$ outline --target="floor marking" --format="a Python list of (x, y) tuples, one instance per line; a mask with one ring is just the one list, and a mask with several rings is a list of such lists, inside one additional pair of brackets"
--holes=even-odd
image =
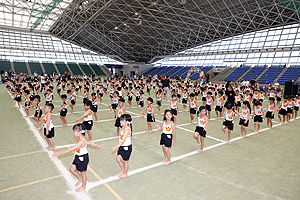
[(19, 188), (34, 184), (50, 180), (57, 178), (62, 177), (62, 175), (56, 175), (58, 176), (49, 177), (51, 178), (46, 178), (41, 180), (35, 181), (28, 183), (17, 186), (12, 187), (1, 190), (0, 189), (0, 193), (3, 192), (8, 191), (10, 190)]
[(13, 155), (11, 156), (1, 157), (0, 160), (10, 158), (21, 156), (26, 155), (37, 153), (42, 152), (46, 152), (43, 150), (38, 150), (40, 151), (35, 151), (26, 153)]
[[(72, 114), (83, 113), (86, 111), (78, 111), (76, 112), (72, 112), (74, 113), (68, 112), (67, 115)], [(107, 111), (111, 109), (99, 109), (101, 110), (96, 110), (99, 111)], [(52, 114), (54, 117), (56, 115), (60, 115), (60, 113), (55, 113), (57, 114)]]
[[(110, 186), (106, 183), (104, 183), (104, 186), (113, 194), (118, 198), (116, 199), (123, 200)], [(90, 166), (89, 164), (87, 169), (90, 170), (93, 175), (100, 181), (103, 179), (90, 167)], [(72, 153), (75, 155), (75, 154), (74, 150)], [(71, 148), (69, 147), (68, 147), (69, 149)], [(86, 189), (87, 191), (89, 190), (87, 189)]]
[[(107, 119), (105, 120), (98, 120), (97, 122), (93, 121), (93, 123), (103, 122), (110, 121), (114, 121), (114, 119)], [(55, 126), (53, 127), (65, 127), (65, 126), (59, 125)], [(72, 126), (76, 124), (74, 123), (75, 124), (70, 124), (66, 125), (66, 127), (68, 126)], [(133, 116), (135, 117), (131, 117), (134, 118), (139, 117), (137, 116)], [(80, 123), (79, 121), (78, 123)]]
[[(58, 158), (54, 158), (52, 157), (53, 153), (52, 151), (44, 151), (47, 152), (49, 157), (53, 162), (59, 170), (64, 178), (65, 178), (72, 192), (73, 191), (75, 190), (75, 184), (76, 182), (69, 172)], [(34, 134), (38, 142), (39, 142), (43, 149), (47, 147), (47, 145), (45, 141), (33, 124), (30, 120), (29, 118), (24, 118), (25, 119), (30, 128), (30, 129)], [(87, 199), (87, 200), (91, 199), (87, 193), (85, 192), (82, 192), (78, 193), (73, 193), (77, 199)], [(27, 116), (26, 115), (23, 109), (19, 109), (19, 110), (23, 116), (23, 117)], [(13, 98), (12, 94), (11, 97)], [(16, 105), (15, 105), (16, 107), (18, 106)]]
[[(103, 184), (106, 183), (119, 179), (117, 175), (95, 182), (92, 182), (88, 183), (87, 188), (90, 189)], [(130, 176), (147, 170), (163, 165), (163, 163), (160, 162), (134, 170), (128, 172), (128, 176)], [(171, 158), (172, 160), (172, 162), (188, 157), (199, 153), (198, 150), (175, 157)], [(223, 145), (228, 144), (225, 142), (220, 142), (220, 143), (206, 147), (204, 147), (203, 151), (206, 151)], [(242, 137), (238, 137), (233, 139), (229, 140), (232, 142), (239, 140), (244, 138)], [(247, 137), (257, 134), (257, 133), (252, 132), (252, 133), (247, 134)], [(260, 133), (264, 131), (271, 129), (269, 128), (263, 128), (265, 129), (260, 130), (259, 134)], [(273, 126), (273, 128), (279, 126), (283, 124), (277, 124)], [(299, 119), (300, 117), (300, 116), (296, 118)]]
[[(93, 140), (93, 142), (97, 142), (104, 141), (108, 140), (113, 139), (119, 138), (119, 136), (114, 136), (110, 137), (101, 139)], [(64, 145), (60, 146), (56, 146), (56, 149), (66, 148), (67, 147), (76, 145), (75, 143), (73, 144)], [(142, 132), (137, 132), (132, 134), (132, 135), (136, 135), (144, 133), (147, 133), (147, 131), (140, 131)], [(157, 131), (160, 129), (154, 129), (151, 131)]]

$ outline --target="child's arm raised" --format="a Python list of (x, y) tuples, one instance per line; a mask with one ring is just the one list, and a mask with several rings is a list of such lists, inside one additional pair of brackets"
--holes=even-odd
[(118, 145), (113, 147), (111, 151), (112, 152), (116, 151), (125, 141), (129, 134), (130, 136), (131, 132), (130, 130), (125, 130), (125, 132), (123, 138), (118, 144)]
[(87, 111), (79, 118), (74, 120), (76, 121), (73, 122), (77, 122), (82, 119), (86, 116), (89, 116), (87, 115), (91, 114), (91, 110)]
[(82, 141), (80, 142), (71, 148), (64, 151), (59, 152), (55, 152), (52, 156), (53, 157), (57, 157), (63, 154), (66, 154), (76, 150), (77, 149), (81, 146), (82, 146), (86, 145), (84, 143), (84, 141)]

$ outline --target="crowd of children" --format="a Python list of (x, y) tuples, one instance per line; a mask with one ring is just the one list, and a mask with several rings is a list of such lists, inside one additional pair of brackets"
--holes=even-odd
[[(121, 168), (120, 179), (128, 176), (128, 163), (132, 150), (132, 117), (126, 113), (126, 98), (130, 109), (133, 105), (132, 101), (134, 95), (139, 112), (138, 116), (142, 117), (146, 114), (148, 133), (153, 133), (152, 124), (155, 120), (155, 113), (161, 114), (162, 101), (166, 98), (161, 81), (142, 78), (138, 79), (120, 79), (114, 80), (106, 79), (102, 82), (99, 78), (94, 80), (74, 78), (70, 79), (57, 80), (56, 84), (50, 79), (40, 85), (38, 81), (32, 81), (22, 85), (18, 80), (11, 80), (7, 82), (6, 88), (14, 97), (14, 101), (20, 110), (22, 101), (24, 97), (26, 117), (29, 117), (29, 108), (35, 108), (35, 113), (32, 119), (37, 122), (37, 128), (44, 129), (44, 136), (49, 146), (45, 148), (49, 151), (55, 150), (54, 138), (54, 126), (52, 122), (53, 98), (54, 88), (62, 101), (59, 111), (62, 126), (68, 126), (67, 120), (68, 106), (73, 111), (82, 88), (84, 89), (83, 94), (84, 114), (74, 122), (84, 121), (73, 126), (73, 132), (77, 140), (76, 145), (72, 148), (62, 152), (54, 152), (55, 157), (75, 150), (76, 155), (70, 170), (78, 179), (76, 186), (82, 185), (75, 191), (83, 191), (86, 187), (86, 171), (89, 160), (88, 155), (87, 144), (97, 147), (92, 141), (92, 124), (98, 120), (98, 103), (102, 103), (103, 95), (110, 97), (111, 102), (108, 106), (113, 116), (119, 142), (111, 151), (118, 151), (116, 160)], [(189, 111), (190, 117), (190, 124), (194, 122), (196, 114), (197, 125), (193, 136), (200, 145), (199, 153), (204, 150), (204, 142), (211, 117), (211, 112), (214, 108), (217, 119), (225, 118), (220, 126), (224, 137), (228, 135), (227, 143), (230, 143), (231, 133), (234, 128), (234, 115), (238, 116), (241, 129), (241, 137), (246, 137), (250, 119), (254, 120), (254, 133), (259, 132), (261, 123), (266, 119), (268, 128), (272, 128), (276, 107), (280, 123), (285, 123), (296, 117), (299, 109), (300, 97), (284, 96), (282, 102), (282, 91), (276, 91), (272, 89), (268, 92), (250, 87), (238, 87), (235, 83), (219, 84), (200, 84), (196, 82), (171, 81), (170, 88), (172, 99), (168, 104), (168, 108), (164, 111), (162, 125), (156, 123), (156, 127), (162, 131), (160, 142), (164, 157), (163, 164), (167, 165), (171, 163), (170, 147), (176, 144), (176, 132), (177, 120), (179, 113)], [(41, 99), (42, 94), (45, 98), (44, 115), (43, 115)], [(262, 103), (268, 98), (266, 115)], [(145, 91), (146, 89), (147, 102), (144, 109)], [(86, 131), (88, 135), (88, 140), (84, 139)], [(181, 103), (183, 110), (178, 111)], [(70, 104), (66, 103), (69, 95)], [(154, 96), (150, 97), (152, 89)]]

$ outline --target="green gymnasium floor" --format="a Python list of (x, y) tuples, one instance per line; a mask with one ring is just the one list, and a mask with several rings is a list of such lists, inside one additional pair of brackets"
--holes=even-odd
[[(2, 169), (0, 173), (0, 199), (113, 199), (136, 200), (147, 199), (219, 199), (299, 199), (300, 191), (299, 152), (300, 148), (299, 119), (286, 124), (280, 125), (277, 115), (274, 120), (274, 128), (266, 129), (266, 122), (262, 123), (261, 132), (256, 134), (250, 134), (254, 131), (253, 120), (250, 121), (247, 138), (239, 138), (240, 130), (237, 117), (235, 117), (235, 127), (232, 133), (232, 144), (225, 144), (227, 137), (223, 139), (221, 127), (223, 119), (209, 120), (208, 129), (204, 152), (196, 153), (200, 146), (192, 136), (197, 123), (189, 124), (190, 118), (188, 112), (180, 112), (178, 117), (177, 138), (177, 145), (170, 150), (173, 161), (169, 166), (160, 165), (163, 155), (159, 142), (161, 132), (157, 130), (153, 122), (153, 134), (146, 133), (147, 127), (146, 118), (137, 117), (139, 111), (137, 107), (130, 108), (126, 102), (127, 112), (133, 116), (133, 151), (129, 164), (129, 177), (120, 180), (116, 176), (120, 169), (116, 161), (116, 153), (110, 153), (111, 148), (118, 143), (118, 138), (112, 136), (116, 134), (113, 118), (107, 105), (110, 101), (108, 96), (104, 96), (103, 104), (98, 104), (98, 122), (94, 123), (92, 131), (94, 141), (102, 146), (99, 148), (89, 147), (90, 164), (87, 172), (88, 182), (88, 191), (75, 194), (74, 189), (75, 179), (68, 171), (75, 156), (71, 153), (61, 156), (57, 159), (50, 158), (51, 154), (43, 150), (46, 144), (42, 133), (33, 128), (36, 124), (32, 119), (24, 118), (24, 112), (17, 109), (3, 84), (0, 88), (1, 134), (2, 139), (0, 163)], [(54, 141), (58, 152), (74, 145), (75, 141), (72, 131), (72, 126), (62, 127), (58, 112), (61, 101), (55, 92), (53, 122), (56, 127)], [(74, 120), (83, 114), (82, 98), (78, 97), (76, 106), (73, 114), (68, 113), (67, 118), (69, 124), (74, 124)], [(162, 120), (162, 114), (154, 116), (158, 120)], [(162, 110), (167, 109), (167, 103), (163, 102)], [(30, 109), (30, 115), (34, 115), (34, 109)], [(265, 108), (268, 101), (264, 101)], [(212, 112), (212, 119), (216, 114)]]

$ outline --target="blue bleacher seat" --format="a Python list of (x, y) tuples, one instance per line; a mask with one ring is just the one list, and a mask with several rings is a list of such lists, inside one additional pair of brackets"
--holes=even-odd
[(248, 72), (248, 73), (241, 77), (240, 81), (245, 80), (252, 80), (253, 78), (255, 79), (264, 71), (266, 67), (264, 66), (254, 66), (256, 67), (252, 67)]
[(251, 67), (249, 66), (242, 66), (237, 68), (234, 71), (224, 79), (224, 81), (235, 81), (242, 75)]
[(296, 81), (299, 78), (300, 74), (300, 66), (298, 65), (295, 65), (291, 66), (284, 72), (280, 78), (279, 77), (278, 83), (283, 84), (286, 82), (292, 81)]
[(256, 81), (259, 83), (272, 83), (280, 73), (281, 73), (284, 68), (285, 67), (277, 66), (272, 65), (272, 66), (268, 68), (268, 70)]

